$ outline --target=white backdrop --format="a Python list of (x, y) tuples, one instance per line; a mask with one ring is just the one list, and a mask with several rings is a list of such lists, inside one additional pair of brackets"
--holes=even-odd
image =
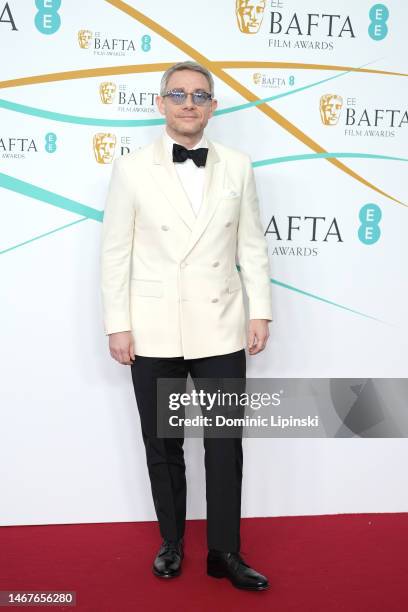
[[(41, 12), (32, 0), (0, 1), (0, 41), (3, 59), (0, 69), (0, 124), (1, 424), (0, 469), (2, 496), (0, 523), (6, 525), (142, 520), (155, 519), (130, 369), (111, 360), (103, 331), (99, 263), (101, 220), (112, 163), (98, 163), (92, 146), (95, 133), (115, 135), (114, 157), (149, 143), (164, 127), (153, 102), (163, 71), (171, 64), (188, 58), (202, 62), (214, 73), (219, 110), (206, 129), (207, 136), (252, 155), (262, 215), (270, 250), (274, 317), (269, 344), (263, 354), (247, 358), (249, 377), (406, 377), (408, 291), (406, 282), (408, 193), (407, 184), (407, 38), (408, 6), (401, 0), (377, 7), (373, 26), (372, 2), (305, 0), (255, 2), (259, 7), (257, 22), (237, 21), (234, 0), (221, 0), (186, 10), (185, 2), (97, 0), (45, 1)], [(242, 516), (407, 511), (408, 489), (401, 485), (401, 467), (408, 459), (405, 439), (245, 439)], [(189, 494), (188, 518), (206, 517), (202, 440), (188, 439), (185, 444)], [(360, 211), (368, 203), (373, 216), (381, 214), (378, 236), (372, 226), (359, 238)], [(100, 85), (114, 83), (114, 99), (102, 102)], [(289, 216), (297, 230), (288, 238)], [(319, 216), (313, 241), (313, 218)]]

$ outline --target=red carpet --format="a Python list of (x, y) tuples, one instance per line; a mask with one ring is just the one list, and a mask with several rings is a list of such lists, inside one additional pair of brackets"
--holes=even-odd
[(34, 610), (73, 610), (98, 612), (159, 611), (195, 612), (224, 610), (238, 612), (243, 609), (284, 612), (406, 612), (408, 608), (408, 513), (391, 514), (350, 514), (321, 516), (242, 519), (242, 555), (254, 568), (268, 576), (271, 586), (267, 592), (249, 592), (235, 589), (228, 580), (208, 577), (205, 572), (206, 546), (206, 521), (187, 521), (185, 556), (182, 575), (172, 580), (159, 579), (151, 573), (151, 564), (160, 544), (157, 522), (1, 527), (0, 590), (71, 590), (77, 593), (77, 606), (30, 607)]

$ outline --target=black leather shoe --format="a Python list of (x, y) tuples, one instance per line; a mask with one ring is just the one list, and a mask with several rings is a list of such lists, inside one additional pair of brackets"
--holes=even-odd
[(265, 576), (257, 572), (246, 563), (244, 561), (239, 553), (210, 550), (207, 557), (207, 574), (212, 577), (219, 578), (225, 577), (229, 579), (234, 586), (238, 588), (252, 590), (263, 590), (267, 589), (269, 585), (268, 580)]
[(163, 539), (161, 546), (152, 566), (153, 573), (158, 577), (171, 578), (180, 575), (181, 571), (181, 562), (184, 557), (183, 542), (183, 537), (180, 540), (174, 541)]

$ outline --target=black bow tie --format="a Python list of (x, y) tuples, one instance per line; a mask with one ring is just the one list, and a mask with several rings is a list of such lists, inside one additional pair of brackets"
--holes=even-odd
[(191, 158), (198, 167), (206, 165), (206, 161), (208, 152), (208, 148), (187, 149), (183, 146), (173, 142), (173, 162), (181, 163), (186, 162), (187, 158)]

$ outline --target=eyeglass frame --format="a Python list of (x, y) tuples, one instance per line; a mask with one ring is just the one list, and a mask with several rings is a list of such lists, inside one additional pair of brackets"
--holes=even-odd
[[(210, 93), (203, 90), (196, 91), (192, 92), (186, 92), (182, 90), (181, 91), (176, 88), (171, 90), (166, 91), (166, 93), (162, 95), (163, 98), (171, 96), (174, 93), (184, 94), (184, 99), (179, 103), (170, 97), (173, 104), (179, 105), (184, 104), (188, 100), (188, 96), (191, 95), (192, 97), (192, 101), (195, 105), (199, 106), (203, 106), (209, 102), (213, 99), (213, 95)], [(205, 101), (201, 104), (194, 101), (194, 95), (198, 93), (199, 94), (206, 94)]]

